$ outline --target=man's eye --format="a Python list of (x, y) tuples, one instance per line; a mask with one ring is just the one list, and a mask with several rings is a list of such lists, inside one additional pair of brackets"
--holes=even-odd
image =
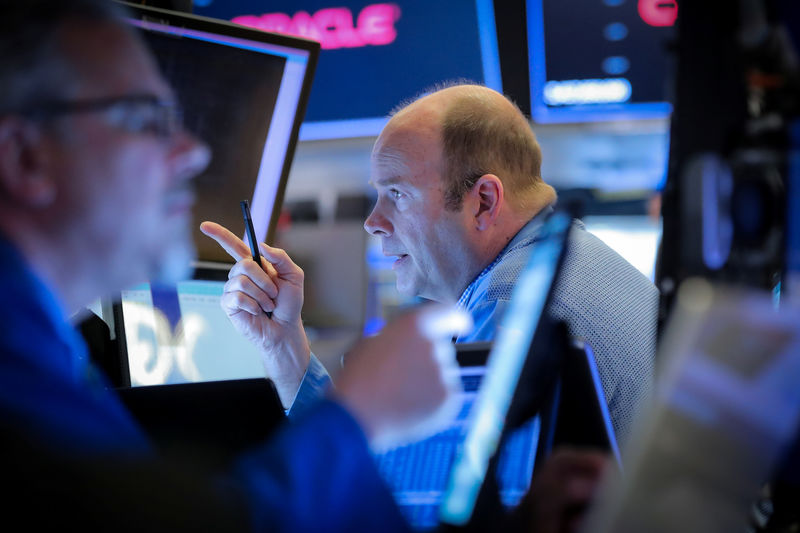
[(157, 134), (159, 129), (158, 118), (152, 108), (146, 106), (128, 105), (124, 106), (120, 105), (110, 110), (109, 117), (110, 121), (117, 126), (131, 133), (136, 133)]
[(392, 198), (396, 200), (402, 197), (403, 195), (401, 192), (395, 189), (391, 189), (389, 192)]

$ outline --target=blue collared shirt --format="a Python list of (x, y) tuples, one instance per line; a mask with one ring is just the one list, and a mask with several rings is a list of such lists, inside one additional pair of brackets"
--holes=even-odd
[(538, 234), (546, 219), (553, 211), (553, 207), (547, 207), (527, 223), (496, 257), (468, 286), (463, 292), (458, 301), (457, 306), (468, 311), (472, 317), (474, 326), (470, 332), (457, 338), (456, 342), (473, 342), (492, 341), (495, 335), (495, 331), (502, 314), (498, 312), (498, 305), (510, 301), (510, 294), (505, 298), (492, 298), (486, 289), (496, 283), (496, 278), (493, 274), (496, 267), (508, 258), (519, 268), (512, 277), (507, 280), (512, 288), (520, 272), (529, 253), (529, 247), (536, 241)]
[[(594, 352), (617, 439), (622, 445), (627, 438), (632, 421), (641, 405), (650, 398), (653, 384), (659, 294), (654, 284), (618, 254), (589, 232), (580, 221), (575, 221), (564, 262), (548, 310), (553, 318), (566, 322), (571, 335), (587, 342)], [(548, 208), (527, 223), (496, 258), (470, 284), (459, 299), (459, 305), (470, 313), (475, 326), (471, 332), (457, 338), (457, 342), (492, 341), (505, 311), (509, 304), (517, 278), (526, 265), (531, 249), (536, 243), (544, 220), (553, 210)]]

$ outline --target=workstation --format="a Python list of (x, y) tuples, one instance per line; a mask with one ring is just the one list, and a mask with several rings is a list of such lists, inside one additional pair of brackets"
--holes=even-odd
[[(391, 515), (380, 516), (400, 531), (545, 531), (546, 504), (558, 507), (565, 532), (720, 531), (784, 532), (800, 526), (800, 313), (798, 302), (798, 144), (800, 140), (800, 11), (788, 1), (693, 2), (632, 0), (463, 0), (330, 3), (322, 0), (164, 0), (126, 3), (124, 23), (143, 39), (183, 109), (184, 128), (210, 148), (211, 160), (192, 180), (191, 240), (196, 253), (182, 280), (141, 279), (94, 300), (70, 318), (88, 347), (88, 356), (154, 445), (168, 456), (191, 456), (213, 470), (225, 470), (266, 441), (289, 441), (287, 425), (315, 434), (305, 422), (324, 392), (350, 380), (365, 344), (391, 332), (390, 324), (437, 301), (471, 311), (475, 332), (453, 332), (457, 394), (448, 421), (416, 438), (376, 440), (362, 423), (381, 488), (391, 495)], [(401, 227), (403, 204), (389, 204), (400, 169), (414, 169), (408, 159), (382, 174), (400, 156), (381, 152), (414, 112), (467, 84), (505, 95), (534, 133), (542, 179), (558, 199), (536, 213), (534, 245), (522, 249), (516, 229), (460, 286), (452, 299), (409, 273), (410, 256), (435, 253), (415, 246), (413, 225), (402, 244), (391, 235)], [(301, 272), (301, 321), (311, 357), (287, 403), (283, 375), (264, 361), (262, 340), (237, 323), (229, 292), (250, 290), (232, 284), (248, 260), (278, 265), (271, 247), (254, 251), (247, 222), (256, 241), (284, 250)], [(606, 459), (605, 475), (593, 477), (591, 495), (569, 505), (542, 497), (565, 489), (540, 485), (562, 449), (598, 452)], [(320, 525), (287, 505), (284, 517), (264, 521), (266, 531), (364, 531), (358, 519)], [(325, 515), (349, 488), (332, 480), (309, 491), (304, 513)], [(501, 268), (508, 254), (518, 262), (502, 297), (484, 279), (509, 274)], [(218, 223), (247, 245), (247, 253), (226, 247), (204, 221)], [(478, 298), (502, 299), (488, 338)], [(477, 189), (493, 182), (482, 168), (469, 183)], [(284, 315), (273, 293), (274, 308), (258, 310), (272, 321)], [(591, 314), (574, 308), (593, 300)], [(515, 198), (507, 182), (501, 198)]]
[[(544, 154), (542, 173), (565, 201), (581, 202), (584, 224), (653, 281), (655, 277), (656, 253), (661, 231), (658, 198), (666, 178), (669, 141), (669, 55), (663, 45), (675, 33), (672, 26), (648, 26), (631, 7), (610, 12), (636, 33), (613, 41), (599, 34), (598, 43), (580, 44), (588, 50), (604, 43), (623, 52), (645, 54), (627, 70), (638, 91), (619, 95), (619, 102), (604, 101), (580, 106), (580, 95), (569, 102), (546, 103), (543, 93), (549, 81), (539, 54), (544, 50), (542, 19), (547, 8), (557, 29), (570, 9), (557, 3), (532, 9), (527, 22), (523, 5), (486, 2), (400, 6), (386, 32), (398, 33), (390, 43), (337, 44), (336, 35), (352, 35), (362, 7), (341, 8), (351, 26), (303, 26), (304, 12), (313, 15), (326, 5), (295, 6), (292, 2), (265, 6), (231, 2), (194, 3), (192, 10), (181, 2), (164, 4), (181, 12), (261, 29), (282, 28), (268, 25), (298, 19), (280, 33), (322, 40), (318, 58), (308, 69), (309, 86), (295, 105), (300, 129), (282, 152), (268, 153), (267, 121), (257, 122), (254, 117), (267, 113), (264, 95), (250, 89), (258, 63), (239, 47), (218, 43), (216, 63), (205, 57), (178, 68), (179, 47), (162, 51), (183, 88), (186, 120), (198, 122), (192, 128), (222, 156), (199, 179), (195, 220), (212, 220), (243, 230), (238, 218), (238, 198), (252, 197), (257, 236), (286, 250), (306, 273), (304, 320), (317, 340), (316, 352), (333, 373), (342, 351), (355, 337), (378, 330), (394, 313), (421, 300), (402, 296), (395, 290), (391, 263), (381, 252), (380, 240), (364, 231), (363, 224), (376, 199), (369, 176), (370, 152), (392, 109), (438, 83), (466, 79), (509, 94), (531, 120)], [(583, 26), (560, 29), (547, 49), (554, 57), (547, 62), (565, 70), (549, 76), (554, 79), (594, 79), (604, 72), (575, 60), (571, 35), (603, 32), (597, 16), (589, 13), (571, 23)], [(230, 257), (197, 229), (194, 238), (203, 269), (229, 268)], [(205, 92), (226, 95), (221, 103), (199, 95), (197, 73), (202, 63)], [(270, 134), (291, 136), (292, 122), (269, 124)], [(431, 37), (442, 24), (463, 29), (458, 39), (444, 33)], [(241, 75), (229, 68), (230, 61), (253, 61)], [(247, 110), (248, 122), (234, 132), (236, 115)], [(607, 51), (598, 49), (595, 63), (602, 64)], [(609, 20), (608, 7), (592, 7)], [(413, 70), (396, 67), (400, 61), (415, 65)], [(260, 161), (268, 161), (273, 168), (257, 168)], [(264, 196), (257, 201), (248, 186)], [(238, 160), (249, 153), (254, 161)], [(98, 309), (109, 318), (111, 309)]]

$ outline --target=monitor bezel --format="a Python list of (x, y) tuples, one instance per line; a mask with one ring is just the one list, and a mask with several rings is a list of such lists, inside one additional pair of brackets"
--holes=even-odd
[(294, 120), (290, 133), (274, 199), (274, 204), (267, 226), (265, 242), (273, 243), (287, 184), (307, 107), (320, 52), (320, 43), (308, 39), (263, 31), (239, 25), (226, 21), (183, 12), (169, 10), (114, 0), (123, 6), (128, 17), (146, 23), (153, 23), (188, 30), (223, 36), (227, 38), (256, 42), (298, 50), (308, 55), (305, 74), (301, 87)]

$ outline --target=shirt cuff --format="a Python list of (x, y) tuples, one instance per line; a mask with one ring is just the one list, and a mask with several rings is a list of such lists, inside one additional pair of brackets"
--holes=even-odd
[(323, 365), (312, 352), (307, 369), (302, 380), (296, 396), (291, 406), (286, 412), (287, 416), (293, 419), (299, 416), (311, 406), (317, 403), (325, 394), (327, 390), (331, 385), (331, 378)]

